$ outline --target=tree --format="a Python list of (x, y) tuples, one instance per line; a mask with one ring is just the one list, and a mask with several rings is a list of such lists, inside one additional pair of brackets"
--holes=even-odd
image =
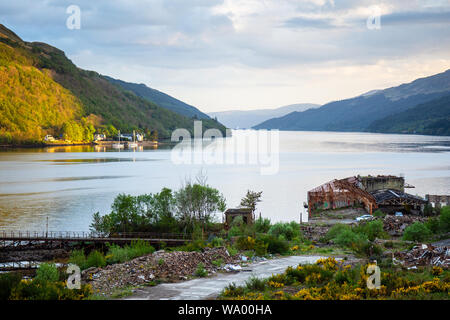
[(256, 206), (258, 202), (261, 202), (262, 191), (260, 192), (256, 192), (249, 190), (248, 190), (246, 195), (241, 201), (240, 205), (244, 207), (249, 208), (251, 208), (253, 215), (256, 209)]
[(216, 189), (211, 187), (204, 182), (197, 178), (197, 183), (193, 183), (190, 181), (186, 182), (185, 186), (175, 193), (175, 197), (176, 205), (179, 217), (185, 228), (192, 228), (196, 222), (200, 222), (204, 223), (211, 222), (213, 213), (220, 211), (224, 211), (226, 207), (225, 197)]

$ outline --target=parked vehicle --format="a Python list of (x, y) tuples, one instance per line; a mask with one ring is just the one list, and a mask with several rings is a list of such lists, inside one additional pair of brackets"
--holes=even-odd
[(373, 218), (373, 216), (371, 215), (364, 215), (362, 216), (358, 217), (357, 216), (356, 221), (360, 222), (358, 221), (372, 220)]
[(396, 212), (395, 215), (397, 217), (403, 217), (403, 213), (401, 212)]

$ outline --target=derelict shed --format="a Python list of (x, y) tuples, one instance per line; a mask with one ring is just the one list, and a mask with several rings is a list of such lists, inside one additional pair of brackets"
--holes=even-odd
[(244, 223), (249, 225), (254, 223), (254, 217), (253, 212), (251, 208), (231, 208), (226, 210), (224, 214), (225, 226), (229, 227), (234, 219), (235, 218), (240, 216), (244, 219), (243, 220)]

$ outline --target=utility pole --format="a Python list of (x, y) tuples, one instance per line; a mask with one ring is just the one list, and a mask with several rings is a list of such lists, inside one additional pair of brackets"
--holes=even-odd
[(46, 218), (46, 239), (48, 236), (48, 215)]

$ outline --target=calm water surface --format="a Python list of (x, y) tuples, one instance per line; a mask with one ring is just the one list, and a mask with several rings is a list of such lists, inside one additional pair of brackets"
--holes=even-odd
[[(307, 191), (329, 180), (360, 174), (404, 174), (407, 182), (416, 186), (408, 192), (422, 196), (426, 194), (450, 194), (450, 137), (442, 137), (356, 133), (314, 132), (280, 132), (279, 172), (275, 175), (265, 176), (260, 174), (260, 167), (256, 165), (176, 165), (172, 162), (170, 148), (129, 151), (117, 151), (91, 147), (77, 147), (0, 151), (0, 229), (25, 230), (44, 230), (47, 216), (49, 221), (49, 230), (60, 231), (88, 231), (93, 212), (108, 213), (113, 200), (119, 193), (138, 194), (158, 192), (164, 187), (176, 189), (189, 177), (194, 178), (201, 169), (207, 175), (209, 184), (221, 190), (225, 196), (229, 207), (237, 206), (247, 189), (263, 191), (263, 201), (258, 207), (258, 213), (275, 221), (298, 220), (306, 197)], [(230, 145), (245, 140), (246, 132), (235, 131), (232, 138), (217, 140), (213, 143), (227, 155), (234, 152)]]

